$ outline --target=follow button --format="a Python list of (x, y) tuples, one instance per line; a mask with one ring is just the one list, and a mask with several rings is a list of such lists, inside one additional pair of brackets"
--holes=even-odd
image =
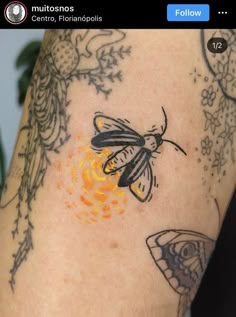
[(208, 4), (170, 4), (168, 5), (167, 6), (167, 20), (171, 22), (171, 21), (184, 22), (205, 21), (209, 21), (210, 17), (210, 9)]

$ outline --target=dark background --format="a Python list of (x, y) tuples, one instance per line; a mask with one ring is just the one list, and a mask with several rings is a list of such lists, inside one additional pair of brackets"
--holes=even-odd
[[(49, 28), (136, 28), (221, 28), (234, 28), (236, 24), (234, 11), (232, 7), (233, 0), (161, 0), (155, 1), (151, 0), (141, 1), (134, 1), (129, 3), (125, 0), (114, 1), (108, 0), (100, 0), (95, 2), (87, 1), (62, 0), (58, 1), (52, 0), (20, 0), (25, 4), (28, 9), (28, 16), (24, 23), (17, 25), (13, 25), (7, 22), (4, 17), (4, 7), (13, 0), (0, 0), (0, 28)], [(32, 6), (44, 6), (42, 5), (61, 6), (74, 6), (75, 10), (73, 13), (74, 16), (92, 16), (97, 15), (102, 16), (103, 22), (92, 22), (88, 23), (84, 22), (69, 23), (61, 22), (56, 23), (50, 22), (32, 22), (31, 17), (35, 14), (32, 10)], [(167, 4), (181, 4), (210, 4), (210, 22), (167, 22)], [(219, 11), (228, 11), (227, 15), (218, 14)], [(55, 13), (48, 13), (46, 15), (55, 16), (59, 15)], [(45, 16), (45, 11), (36, 15), (38, 16)], [(70, 16), (69, 12), (66, 16)]]
[(236, 244), (235, 246), (236, 238), (236, 192), (235, 192), (227, 212), (216, 247), (208, 267), (197, 295), (192, 306), (192, 317), (236, 317)]

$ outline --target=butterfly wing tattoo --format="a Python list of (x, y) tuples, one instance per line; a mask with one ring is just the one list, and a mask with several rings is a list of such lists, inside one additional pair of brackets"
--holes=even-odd
[(118, 171), (122, 171), (118, 184), (119, 187), (126, 187), (128, 186), (131, 192), (139, 201), (143, 202), (147, 200), (152, 190), (153, 182), (152, 170), (150, 165), (151, 151), (144, 147), (145, 141), (144, 137), (140, 135), (134, 130), (127, 126), (124, 122), (100, 114), (95, 116), (94, 121), (94, 126), (97, 134), (92, 139), (91, 143), (95, 148), (112, 147), (123, 147), (119, 150), (114, 152), (108, 159), (103, 166), (103, 170), (105, 174), (112, 174)]
[(214, 248), (215, 241), (200, 233), (192, 231), (182, 230), (166, 230), (150, 236), (146, 240), (146, 244), (155, 263), (162, 273), (174, 291), (180, 295), (178, 310), (178, 317), (183, 317), (186, 310), (190, 306), (199, 286), (200, 282), (208, 263), (211, 254)]

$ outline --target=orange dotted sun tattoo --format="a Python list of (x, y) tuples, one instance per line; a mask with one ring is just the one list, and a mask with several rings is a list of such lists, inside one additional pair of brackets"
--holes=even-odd
[[(88, 145), (78, 145), (75, 150), (69, 153), (66, 160), (58, 160), (54, 163), (58, 173), (58, 177), (56, 181), (57, 188), (63, 193), (64, 201), (64, 207), (69, 210), (74, 211), (77, 218), (82, 222), (86, 224), (96, 223), (102, 220), (110, 218), (115, 215), (121, 215), (125, 212), (125, 208), (128, 200), (127, 199), (125, 189), (119, 188), (117, 184), (120, 177), (120, 173), (111, 176), (109, 175), (105, 175), (103, 171), (103, 165), (104, 161), (112, 152), (109, 148), (105, 148), (99, 153), (94, 152)], [(78, 140), (84, 137), (78, 136)]]

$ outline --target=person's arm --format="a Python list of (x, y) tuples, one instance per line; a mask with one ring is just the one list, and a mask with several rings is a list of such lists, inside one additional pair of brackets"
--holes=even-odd
[[(0, 216), (0, 286), (0, 313), (1, 317), (56, 316), (99, 316), (130, 317), (135, 316), (183, 317), (185, 311), (191, 304), (209, 260), (230, 198), (235, 186), (236, 167), (235, 162), (236, 130), (235, 53), (232, 44), (224, 54), (213, 55), (207, 51), (207, 41), (214, 34), (214, 30), (100, 30), (71, 30), (47, 31), (27, 95), (15, 150), (1, 203)], [(224, 34), (233, 41), (234, 30), (224, 30)]]

